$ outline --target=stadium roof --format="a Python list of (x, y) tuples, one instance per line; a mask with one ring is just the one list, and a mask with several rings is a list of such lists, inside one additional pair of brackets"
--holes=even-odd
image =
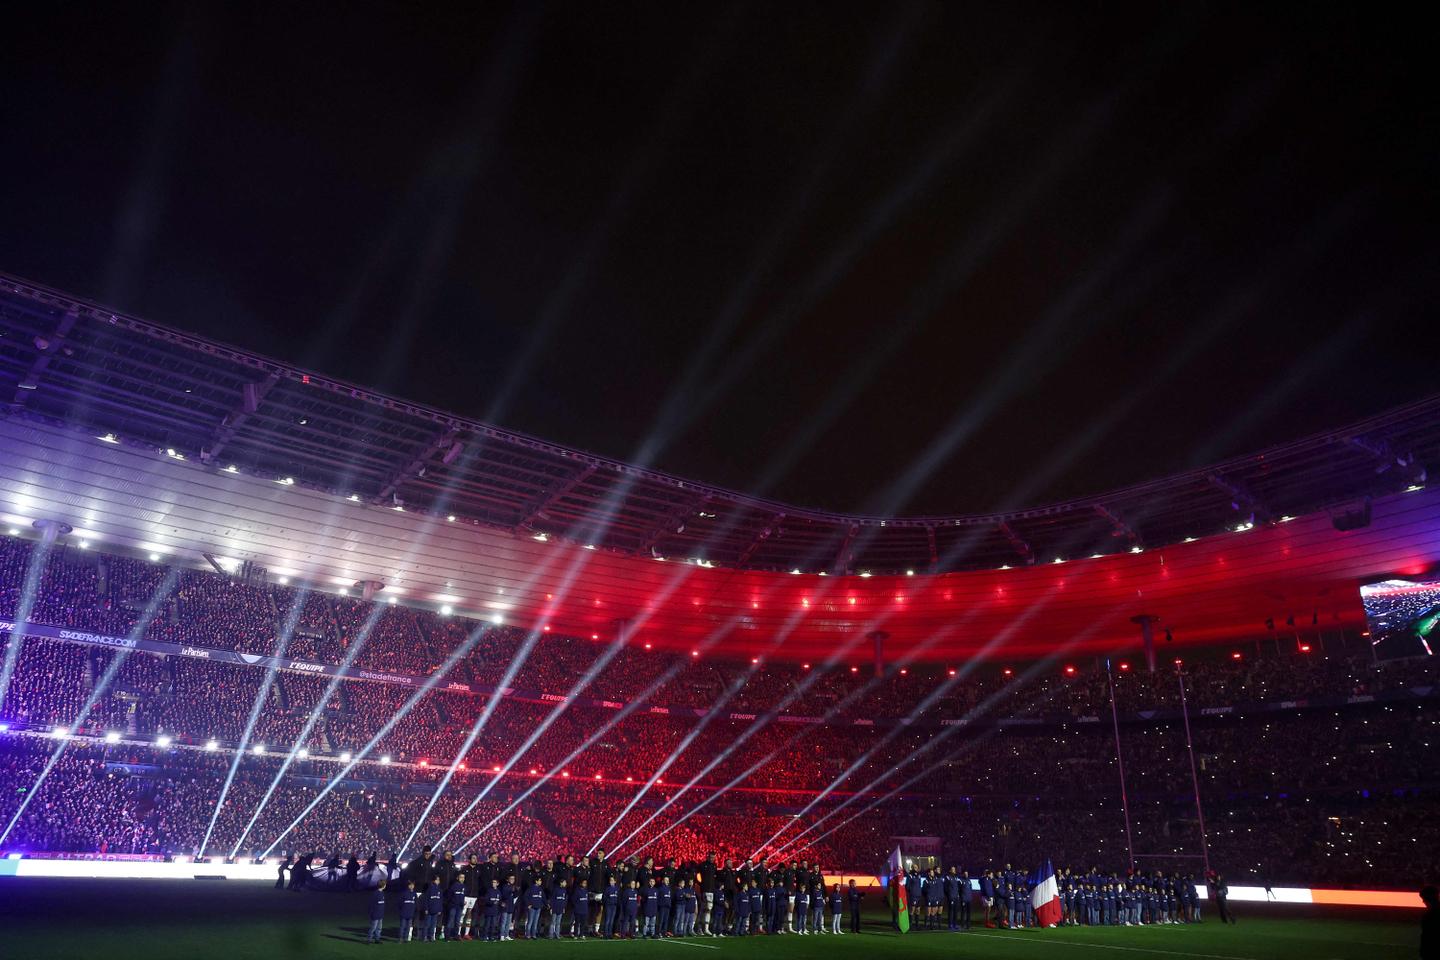
[(623, 620), (660, 647), (688, 650), (721, 641), (725, 652), (793, 657), (864, 656), (855, 644), (879, 632), (891, 653), (943, 659), (1099, 651), (1136, 639), (1135, 616), (1156, 615), (1182, 643), (1215, 642), (1257, 632), (1267, 617), (1319, 629), (1364, 625), (1355, 585), (1367, 578), (1424, 573), (1440, 561), (1440, 487), (1425, 486), (1423, 468), (1440, 454), (1440, 396), (1426, 399), (1358, 424), (1188, 473), (1089, 498), (1006, 514), (913, 518), (845, 516), (775, 503), (629, 466), (383, 395), (108, 310), (9, 277), (0, 282), (0, 516), (17, 528), (41, 517), (63, 520), (97, 548), (158, 554), (170, 563), (203, 564), (205, 555), (253, 564), (330, 587), (377, 580), (404, 601), (604, 638)]
[(0, 274), (0, 397), (11, 414), (43, 418), (178, 455), (212, 468), (236, 470), (370, 503), (447, 515), (518, 534), (566, 539), (631, 556), (685, 558), (740, 569), (842, 573), (985, 569), (1174, 543), (1255, 522), (1324, 510), (1358, 497), (1398, 491), (1412, 484), (1440, 454), (1440, 395), (1359, 423), (1194, 471), (1088, 497), (1000, 514), (882, 517), (832, 513), (766, 500), (606, 459), (370, 390), (95, 305)]

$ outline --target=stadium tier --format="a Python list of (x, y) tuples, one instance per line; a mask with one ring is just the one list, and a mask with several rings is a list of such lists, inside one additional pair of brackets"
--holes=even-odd
[[(801, 855), (836, 870), (874, 872), (896, 836), (933, 838), (945, 862), (1127, 863), (1110, 696), (1112, 680), (1136, 854), (1149, 864), (1190, 871), (1200, 845), (1174, 657), (1152, 674), (1138, 658), (893, 665), (878, 678), (867, 662), (766, 663), (671, 653), (617, 641), (567, 637), (296, 587), (253, 583), (70, 547), (41, 557), (34, 542), (0, 539), (0, 618), (13, 623), (35, 560), (40, 584), (25, 640), (6, 638), (14, 669), (1, 710), (0, 822), (11, 823), (6, 852), (196, 855), (249, 855), (298, 849), (370, 853), (447, 835), (446, 846), (529, 857), (601, 848), (662, 857)], [(1281, 883), (1362, 883), (1378, 871), (1400, 883), (1417, 882), (1435, 867), (1434, 799), (1440, 717), (1434, 658), (1376, 663), (1360, 634), (1302, 632), (1316, 643), (1305, 653), (1293, 637), (1203, 651), (1181, 659), (1211, 857), (1232, 873)], [(244, 751), (218, 814), (215, 809), (238, 748)], [(580, 698), (574, 680), (591, 672)]]

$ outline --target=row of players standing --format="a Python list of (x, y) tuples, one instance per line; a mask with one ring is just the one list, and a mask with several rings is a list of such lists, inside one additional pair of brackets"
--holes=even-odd
[[(1110, 874), (1093, 867), (1087, 874), (1062, 867), (1055, 875), (1063, 925), (1119, 925), (1130, 926), (1201, 922), (1201, 900), (1194, 878), (1174, 874), (1129, 872), (1123, 875)], [(1035, 927), (1036, 923), (1029, 874), (1008, 864), (1002, 870), (984, 870), (975, 882), (964, 868), (909, 870), (904, 879), (912, 928), (937, 929), (945, 923), (950, 931), (970, 929), (973, 891), (978, 889), (983, 910), (982, 921), (989, 928)], [(1223, 878), (1211, 879), (1222, 922), (1234, 922), (1227, 915)]]
[[(483, 861), (474, 855), (462, 863), (449, 851), (438, 857), (428, 845), (398, 876), (402, 939), (413, 937), (503, 940), (558, 936), (623, 938), (739, 935), (765, 933), (841, 933), (842, 916), (849, 907), (851, 932), (859, 932), (859, 907), (863, 895), (852, 882), (846, 890), (837, 884), (827, 893), (819, 864), (799, 860), (773, 866), (764, 858), (754, 862), (719, 861), (713, 852), (702, 861), (682, 864), (673, 858), (660, 865), (652, 858), (610, 862), (605, 855), (554, 858), (540, 862), (492, 854)], [(371, 897), (372, 940), (379, 937), (377, 921), (383, 924), (386, 895), (383, 889)]]

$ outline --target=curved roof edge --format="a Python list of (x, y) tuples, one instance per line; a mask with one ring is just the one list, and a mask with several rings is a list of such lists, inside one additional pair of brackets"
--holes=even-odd
[(8, 335), (0, 340), (0, 398), (9, 414), (91, 429), (130, 444), (172, 451), (218, 470), (241, 470), (369, 502), (442, 515), (541, 538), (559, 538), (632, 556), (677, 557), (742, 569), (843, 573), (929, 572), (1031, 565), (1054, 558), (1162, 545), (1235, 527), (1330, 509), (1348, 501), (1416, 488), (1425, 482), (1424, 465), (1440, 456), (1440, 393), (1354, 423), (1186, 472), (1075, 499), (999, 513), (883, 517), (819, 510), (757, 497), (570, 448), (392, 396), (103, 307), (28, 281), (0, 274), (0, 325)]

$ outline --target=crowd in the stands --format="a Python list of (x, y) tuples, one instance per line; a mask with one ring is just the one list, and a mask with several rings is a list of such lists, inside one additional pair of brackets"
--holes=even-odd
[[(55, 551), (42, 567), (31, 621), (122, 637), (135, 629), (156, 591), (174, 581), (146, 636), (203, 648), (271, 655), (289, 622), (288, 657), (421, 677), (432, 675), (464, 644), (444, 679), (493, 687), (522, 655), (511, 684), (524, 696), (500, 698), (325, 676), (32, 637), (20, 644), (1, 710), (0, 826), (27, 804), (6, 845), (27, 849), (192, 854), (211, 833), (210, 853), (310, 845), (331, 849), (391, 849), (405, 842), (441, 778), (452, 777), (421, 831), (432, 840), (453, 823), (452, 841), (527, 854), (589, 846), (597, 838), (689, 858), (712, 848), (739, 857), (787, 842), (834, 867), (873, 870), (893, 836), (937, 835), (950, 858), (1115, 862), (1127, 855), (1109, 697), (1113, 674), (1136, 854), (1174, 856), (1179, 870), (1201, 849), (1191, 778), (1198, 780), (1211, 855), (1232, 873), (1303, 882), (1418, 877), (1433, 867), (1440, 836), (1430, 824), (1440, 758), (1440, 713), (1430, 695), (1368, 703), (1365, 697), (1435, 684), (1433, 660), (1375, 665), (1333, 633), (1329, 652), (1265, 638), (1261, 646), (1192, 657), (1184, 664), (1195, 758), (1193, 775), (1172, 664), (1152, 674), (1137, 660), (1027, 676), (1029, 665), (915, 665), (877, 679), (868, 669), (699, 658), (483, 624), (410, 607), (233, 578), (75, 550)], [(0, 619), (17, 615), (34, 545), (0, 537)], [(628, 710), (525, 699), (537, 693), (561, 694), (604, 659), (585, 695), (638, 706)], [(1217, 712), (1206, 708), (1303, 698), (1360, 699), (1323, 708)], [(212, 828), (209, 822), (241, 738), (248, 749)], [(347, 782), (306, 811), (343, 760), (356, 760)], [(708, 717), (652, 712), (651, 705), (707, 707), (725, 703)], [(285, 753), (302, 745), (309, 755), (290, 764), (262, 808)], [(778, 704), (786, 715), (827, 719), (822, 723), (764, 722)], [(61, 744), (67, 747), (37, 791), (33, 781)], [(72, 741), (49, 735), (55, 726), (81, 735)], [(909, 716), (913, 724), (853, 722)]]

